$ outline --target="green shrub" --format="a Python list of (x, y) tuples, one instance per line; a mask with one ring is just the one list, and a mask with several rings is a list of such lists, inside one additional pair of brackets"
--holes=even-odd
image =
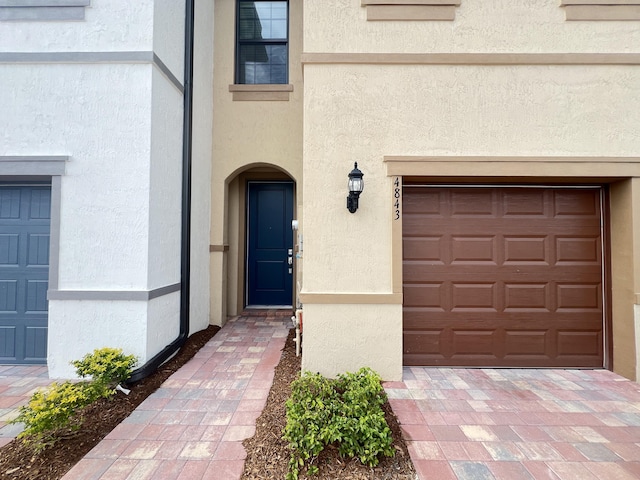
[(131, 374), (132, 369), (137, 362), (135, 355), (124, 355), (121, 349), (109, 348), (97, 349), (92, 353), (86, 355), (80, 360), (70, 362), (76, 369), (76, 373), (80, 378), (91, 378), (91, 385), (97, 392), (98, 397), (102, 397), (107, 398), (115, 392), (115, 387), (120, 383), (126, 380)]
[(25, 441), (34, 444), (36, 450), (41, 450), (54, 444), (56, 440), (54, 433), (58, 429), (67, 427), (73, 430), (80, 428), (82, 420), (75, 416), (78, 410), (92, 403), (100, 398), (107, 398), (115, 393), (116, 385), (130, 376), (132, 369), (136, 362), (135, 356), (131, 355), (127, 356), (123, 355), (121, 350), (107, 348), (103, 348), (86, 355), (82, 360), (71, 362), (76, 368), (77, 375), (82, 378), (90, 376), (91, 381), (73, 382), (68, 381), (61, 383), (55, 382), (45, 389), (37, 391), (33, 394), (27, 405), (20, 407), (18, 416), (10, 423), (23, 423), (26, 427), (18, 436)]
[(301, 468), (308, 464), (307, 473), (312, 474), (318, 472), (318, 467), (311, 464), (327, 445), (336, 444), (342, 457), (357, 457), (364, 465), (377, 466), (381, 455), (391, 456), (395, 453), (391, 431), (387, 425), (382, 407), (386, 399), (380, 376), (369, 368), (362, 368), (358, 372), (341, 375), (335, 380), (329, 380), (320, 375), (306, 372), (292, 383), (292, 395), (286, 402), (287, 420), (284, 435), (292, 450), (287, 480), (297, 480)]

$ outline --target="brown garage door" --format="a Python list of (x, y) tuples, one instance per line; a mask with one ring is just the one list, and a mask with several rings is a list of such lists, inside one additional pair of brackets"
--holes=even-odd
[(409, 365), (548, 367), (603, 367), (603, 290), (601, 189), (592, 188), (439, 188), (420, 186), (405, 186), (403, 200), (404, 364)]

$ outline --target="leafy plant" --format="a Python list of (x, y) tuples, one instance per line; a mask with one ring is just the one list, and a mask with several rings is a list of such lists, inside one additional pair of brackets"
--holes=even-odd
[(120, 383), (126, 380), (131, 374), (132, 369), (138, 361), (134, 355), (124, 355), (121, 349), (105, 348), (93, 350), (93, 353), (87, 354), (80, 360), (70, 362), (76, 369), (76, 374), (82, 378), (91, 378), (91, 387), (97, 391), (97, 396), (107, 398), (115, 392), (115, 387)]
[(103, 348), (86, 355), (82, 360), (70, 362), (76, 367), (76, 374), (82, 378), (90, 376), (92, 380), (77, 382), (66, 381), (61, 383), (55, 382), (45, 389), (37, 391), (33, 394), (27, 405), (20, 407), (18, 416), (9, 423), (23, 423), (26, 427), (18, 436), (26, 442), (33, 443), (37, 452), (54, 444), (56, 440), (53, 432), (61, 428), (67, 427), (73, 430), (80, 429), (81, 419), (76, 417), (77, 411), (100, 398), (107, 398), (114, 394), (116, 385), (130, 376), (132, 368), (137, 363), (134, 355), (124, 355), (120, 349)]
[(286, 402), (287, 422), (284, 432), (284, 439), (288, 441), (292, 452), (287, 480), (296, 480), (302, 468), (307, 464), (307, 474), (312, 475), (318, 471), (318, 467), (312, 464), (326, 445), (336, 444), (342, 457), (358, 457), (362, 463), (369, 466), (377, 466), (381, 455), (393, 456), (395, 452), (392, 446), (393, 438), (385, 419), (382, 407), (386, 399), (380, 376), (372, 370), (365, 367), (354, 373), (347, 373), (332, 381), (320, 375), (306, 372), (292, 383), (292, 395)]

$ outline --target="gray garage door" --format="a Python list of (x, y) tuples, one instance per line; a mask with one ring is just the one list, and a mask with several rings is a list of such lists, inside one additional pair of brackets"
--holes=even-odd
[(47, 301), (49, 253), (50, 209), (51, 190), (49, 185), (0, 185), (0, 364), (37, 364), (46, 362), (47, 330)]

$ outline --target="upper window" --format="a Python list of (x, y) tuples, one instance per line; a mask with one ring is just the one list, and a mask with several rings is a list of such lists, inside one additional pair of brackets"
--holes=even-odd
[(238, 0), (237, 24), (236, 33), (236, 84), (286, 84), (288, 80), (288, 1), (258, 1)]

